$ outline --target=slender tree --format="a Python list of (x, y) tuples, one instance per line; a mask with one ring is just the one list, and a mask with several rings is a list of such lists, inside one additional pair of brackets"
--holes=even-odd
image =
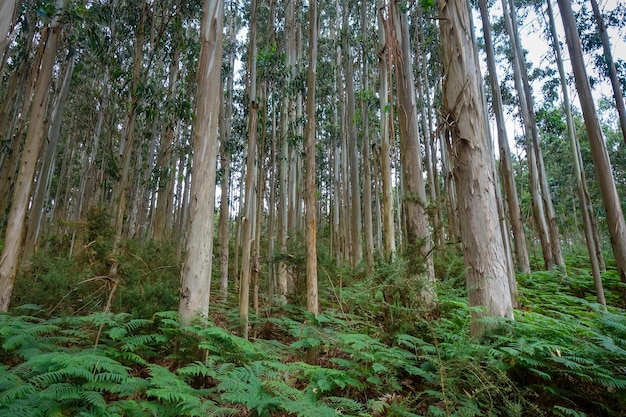
[(307, 272), (307, 310), (315, 315), (319, 313), (317, 282), (316, 219), (316, 195), (317, 191), (316, 180), (316, 88), (318, 40), (317, 0), (312, 0), (309, 4), (309, 63), (307, 75), (306, 118), (306, 144), (305, 209), (307, 256), (306, 268)]
[(525, 233), (518, 198), (506, 128), (501, 94), (496, 69), (495, 56), (491, 34), (491, 28), (486, 0), (479, 0), (479, 5), (485, 42), (489, 78), (492, 96), (492, 105), (496, 120), (500, 159), (500, 169), (506, 197), (510, 223), (513, 231), (515, 252), (517, 265), (524, 274), (530, 272), (530, 265)]
[(603, 48), (603, 57), (606, 65), (607, 65), (612, 88), (620, 126), (624, 142), (626, 143), (626, 109), (623, 95), (615, 63), (612, 56), (610, 41), (608, 35), (606, 26), (601, 12), (598, 5), (597, 0), (590, 0), (595, 18), (597, 23)]
[(189, 229), (182, 275), (179, 311), (182, 317), (188, 321), (197, 313), (208, 315), (210, 295), (214, 217), (216, 168), (220, 95), (214, 92), (221, 90), (222, 44), (223, 12), (224, 6), (223, 0), (204, 0), (200, 36), (200, 58), (198, 64), (196, 104), (196, 117), (194, 127), (194, 160), (191, 187), (191, 200)]
[(595, 105), (586, 71), (580, 39), (573, 11), (570, 2), (565, 0), (557, 0), (560, 10), (576, 86), (590, 144), (591, 154), (602, 199), (607, 218), (607, 226), (610, 237), (616, 265), (622, 282), (626, 282), (626, 226), (612, 171), (611, 164), (597, 116)]
[(379, 76), (380, 85), (379, 90), (380, 112), (381, 112), (380, 125), (380, 150), (379, 161), (381, 169), (381, 173), (383, 209), (383, 240), (384, 254), (386, 259), (394, 258), (396, 250), (394, 216), (391, 170), (390, 121), (389, 88), (389, 68), (390, 64), (389, 55), (389, 49), (387, 43), (387, 31), (388, 25), (385, 21), (385, 13), (384, 0), (378, 0), (377, 5), (378, 38)]
[[(431, 303), (436, 297), (434, 286), (435, 279), (433, 261), (431, 255), (432, 241), (426, 207), (427, 201), (420, 142), (418, 132), (418, 119), (414, 77), (410, 50), (409, 26), (407, 13), (401, 10), (400, 2), (392, 1), (390, 13), (391, 13), (396, 42), (398, 46), (394, 58), (394, 65), (396, 76), (396, 86), (398, 98), (398, 116), (400, 140), (400, 153), (403, 191), (404, 197), (402, 204), (404, 218), (406, 225), (407, 245), (413, 273), (419, 272), (423, 274), (424, 279), (422, 295), (426, 303)], [(421, 268), (422, 262), (426, 267)]]
[[(29, 201), (40, 149), (44, 136), (44, 124), (47, 111), (48, 101), (60, 33), (59, 19), (58, 15), (50, 24), (44, 27), (40, 41), (41, 57), (32, 102), (29, 122), (21, 160), (17, 176), (6, 229), (2, 254), (0, 258), (0, 312), (8, 311), (22, 246), (24, 229), (26, 218), (29, 208)], [(62, 8), (64, 0), (59, 0), (56, 8)]]
[(592, 220), (593, 211), (589, 206), (590, 201), (585, 178), (582, 168), (582, 159), (580, 151), (580, 147), (576, 133), (572, 114), (566, 75), (555, 24), (551, 0), (546, 0), (547, 6), (548, 21), (550, 32), (552, 39), (552, 46), (557, 64), (563, 97), (563, 105), (566, 117), (567, 127), (567, 131), (570, 142), (580, 208), (583, 222), (584, 233), (589, 255), (592, 273), (594, 281), (597, 299), (600, 304), (606, 304), (602, 282), (599, 259), (596, 254), (600, 251), (595, 242)]

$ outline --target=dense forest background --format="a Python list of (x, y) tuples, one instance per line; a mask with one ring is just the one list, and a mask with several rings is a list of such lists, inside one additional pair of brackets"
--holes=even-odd
[(626, 227), (623, 214), (626, 192), (626, 62), (624, 58), (626, 7), (618, 2), (547, 0), (296, 1), (6, 0), (0, 6), (0, 312), (0, 415), (163, 416), (245, 415), (268, 416), (621, 416), (626, 415)]

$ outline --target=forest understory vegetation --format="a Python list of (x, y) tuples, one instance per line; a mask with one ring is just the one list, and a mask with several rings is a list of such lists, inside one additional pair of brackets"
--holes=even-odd
[[(626, 416), (626, 316), (621, 295), (623, 287), (611, 262), (603, 276), (608, 305), (606, 313), (595, 301), (593, 282), (582, 247), (569, 249), (566, 268), (518, 275), (520, 297), (514, 320), (483, 318), (489, 330), (480, 340), (469, 338), (470, 310), (466, 297), (463, 260), (459, 249), (451, 244), (435, 253), (438, 305), (428, 310), (420, 305), (420, 285), (407, 271), (407, 262), (401, 256), (392, 262), (378, 260), (371, 274), (364, 269), (340, 266), (326, 256), (327, 248), (319, 246), (320, 316), (308, 314), (295, 282), (296, 293), (283, 305), (262, 298), (259, 315), (251, 314), (249, 342), (238, 335), (237, 298), (233, 290), (225, 301), (214, 287), (209, 318), (183, 326), (177, 312), (181, 257), (172, 244), (125, 242), (118, 259), (112, 260), (107, 224), (95, 215), (85, 229), (89, 242), (70, 259), (63, 255), (65, 243), (53, 240), (20, 270), (11, 311), (0, 316), (0, 416), (339, 416)], [(301, 245), (293, 245), (290, 259), (297, 281), (306, 258)], [(111, 261), (119, 262), (119, 281), (114, 282), (105, 275)], [(315, 347), (319, 354), (318, 365), (305, 364), (306, 350)], [(264, 292), (268, 275), (266, 263), (262, 272)]]

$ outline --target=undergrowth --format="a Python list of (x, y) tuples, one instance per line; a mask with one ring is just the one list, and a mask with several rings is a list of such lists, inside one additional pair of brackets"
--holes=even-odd
[[(606, 312), (596, 302), (590, 272), (579, 267), (520, 276), (520, 309), (515, 312), (515, 320), (485, 319), (490, 330), (480, 341), (468, 337), (470, 315), (462, 280), (463, 264), (453, 252), (435, 262), (439, 276), (438, 306), (432, 310), (419, 304), (419, 287), (406, 276), (406, 265), (401, 259), (392, 263), (379, 261), (370, 276), (320, 264), (323, 314), (315, 317), (293, 304), (267, 308), (260, 317), (253, 317), (252, 340), (248, 341), (236, 336), (237, 316), (233, 301), (211, 304), (211, 321), (203, 320), (184, 326), (175, 312), (166, 310), (175, 306), (174, 255), (166, 246), (137, 247), (130, 242), (122, 252), (121, 276), (125, 279), (112, 303), (114, 313), (98, 312), (99, 302), (86, 300), (78, 286), (105, 284), (86, 280), (98, 271), (78, 268), (66, 259), (43, 257), (30, 266), (32, 298), (40, 305), (26, 304), (0, 317), (0, 416), (424, 416), (470, 417), (475, 416), (626, 416), (626, 316), (621, 308), (610, 306)], [(613, 270), (604, 274), (607, 299), (617, 305), (622, 286)], [(318, 365), (305, 364), (306, 352), (313, 347), (318, 351)], [(68, 271), (76, 275), (73, 282), (63, 283)]]

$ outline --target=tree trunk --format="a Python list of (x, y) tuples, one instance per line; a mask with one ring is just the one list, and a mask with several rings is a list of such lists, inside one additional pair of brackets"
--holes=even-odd
[(8, 46), (9, 42), (9, 33), (12, 27), (15, 20), (15, 15), (21, 0), (4, 0), (2, 4), (0, 4), (0, 59)]
[(218, 138), (219, 94), (214, 93), (221, 89), (223, 7), (223, 0), (204, 0), (200, 35), (201, 45), (198, 66), (196, 102), (196, 116), (194, 128), (194, 160), (191, 190), (189, 234), (187, 239), (185, 259), (183, 267), (179, 311), (185, 321), (190, 321), (195, 314), (207, 315), (209, 306), (212, 259), (213, 233), (217, 146)]
[(53, 171), (53, 161), (56, 154), (64, 111), (68, 96), (70, 84), (74, 67), (74, 52), (70, 51), (68, 54), (59, 95), (52, 108), (51, 113), (51, 117), (52, 123), (49, 130), (48, 141), (44, 144), (43, 159), (37, 180), (31, 211), (26, 239), (24, 245), (23, 259), (28, 259), (34, 254), (41, 228), (42, 219), (45, 215), (44, 204), (49, 194)]
[[(369, 120), (369, 104), (367, 96), (361, 98), (361, 116), (363, 127), (362, 152), (363, 160), (363, 214), (365, 250), (365, 258), (368, 271), (373, 270), (374, 260), (374, 239), (373, 235), (372, 200), (372, 183), (371, 166)], [(362, 57), (362, 65), (363, 91), (369, 91), (369, 57), (366, 56), (369, 52), (366, 41), (368, 38), (368, 15), (369, 1), (364, 1), (361, 6), (361, 28), (363, 40)]]
[[(564, 265), (564, 261), (555, 213), (552, 202), (550, 190), (547, 181), (541, 149), (538, 136), (536, 120), (534, 110), (534, 105), (527, 73), (525, 60), (517, 26), (517, 19), (514, 5), (512, 0), (508, 0), (508, 9), (505, 0), (501, 3), (505, 12), (505, 26), (510, 37), (513, 49), (515, 75), (522, 116), (529, 148), (529, 152), (535, 152), (533, 157), (536, 168), (536, 194), (539, 199), (537, 205), (542, 204), (549, 243), (542, 243), (550, 246), (551, 257), (546, 262), (548, 269), (555, 265)], [(529, 165), (531, 163), (529, 154)]]
[(434, 268), (431, 254), (432, 242), (428, 217), (425, 209), (427, 201), (418, 132), (418, 121), (414, 79), (411, 59), (409, 37), (409, 27), (407, 14), (401, 11), (398, 3), (393, 1), (390, 12), (398, 46), (395, 57), (396, 85), (398, 100), (398, 115), (400, 139), (400, 152), (403, 189), (404, 198), (402, 202), (407, 234), (407, 248), (411, 273), (422, 275), (423, 279), (422, 297), (425, 304), (430, 304), (436, 299)]
[[(446, 122), (451, 129), (450, 147), (454, 174), (457, 185), (460, 227), (465, 262), (468, 297), (470, 306), (483, 306), (485, 315), (512, 318), (513, 314), (506, 260), (497, 211), (494, 173), (492, 167), (483, 100), (481, 94), (481, 80), (478, 56), (471, 27), (470, 11), (466, 0), (441, 0), (439, 4), (441, 37), (445, 77), (443, 92), (443, 112)], [(471, 335), (479, 336), (484, 328), (476, 318), (482, 314), (475, 311), (470, 331)]]
[[(350, 54), (350, 49), (348, 41), (348, 36), (346, 34), (343, 45), (345, 80), (346, 104), (346, 121), (348, 144), (350, 200), (351, 204), (350, 216), (351, 238), (351, 255), (352, 265), (356, 266), (362, 261), (363, 255), (362, 243), (361, 188), (359, 178), (359, 158), (357, 148), (357, 142), (354, 87), (354, 76), (353, 59)], [(348, 23), (348, 19), (349, 9), (347, 5), (347, 0), (343, 0), (343, 32), (348, 33), (350, 29)]]
[(128, 205), (127, 201), (131, 192), (131, 161), (135, 151), (135, 130), (139, 100), (138, 89), (140, 81), (141, 70), (143, 66), (143, 49), (145, 37), (145, 23), (148, 17), (148, 9), (147, 0), (142, 0), (141, 7), (141, 14), (137, 30), (137, 37), (135, 42), (131, 88), (127, 104), (127, 112), (120, 145), (118, 158), (121, 165), (120, 177), (114, 189), (114, 227), (115, 233), (112, 252), (114, 259), (108, 274), (114, 277), (117, 273), (118, 263), (116, 259), (124, 232), (126, 210)]
[(389, 57), (386, 32), (387, 25), (383, 16), (384, 0), (378, 0), (377, 5), (379, 45), (378, 55), (379, 59), (379, 79), (380, 83), (379, 94), (381, 118), (380, 119), (380, 133), (381, 137), (380, 148), (380, 158), (383, 208), (382, 212), (383, 220), (383, 243), (385, 259), (391, 260), (395, 255), (396, 249), (395, 239), (394, 208), (392, 188), (390, 154), (391, 150), (390, 141), (390, 132), (389, 85), (388, 81), (389, 75)]
[(601, 195), (607, 218), (607, 226), (611, 240), (614, 257), (621, 281), (626, 283), (626, 225), (613, 177), (611, 164), (598, 120), (594, 102), (583, 58), (582, 48), (570, 1), (558, 0), (558, 4), (560, 9), (575, 80), (577, 90), (579, 95), (579, 99), (590, 143), (592, 160), (594, 165)]
[[(305, 169), (306, 173), (305, 180), (305, 218), (306, 248), (307, 302), (307, 311), (317, 316), (319, 312), (317, 270), (316, 229), (316, 195), (317, 191), (316, 182), (316, 96), (315, 92), (318, 45), (317, 8), (317, 0), (312, 0), (309, 4), (309, 64), (307, 78), (306, 116), (306, 124)], [(307, 356), (307, 363), (316, 364), (317, 360), (317, 349), (309, 349)]]
[(623, 139), (626, 144), (626, 111), (622, 89), (618, 76), (616, 66), (612, 56), (610, 43), (603, 17), (598, 6), (597, 0), (590, 0), (595, 18), (596, 19), (603, 47), (603, 53), (604, 59), (609, 71), (609, 76), (611, 83), (618, 116)]
[[(229, 242), (230, 238), (229, 227), (230, 218), (229, 195), (230, 171), (230, 159), (229, 142), (231, 137), (232, 115), (232, 105), (234, 70), (234, 51), (229, 52), (229, 61), (231, 70), (228, 74), (226, 84), (226, 89), (228, 93), (228, 98), (225, 97), (224, 91), (222, 91), (220, 100), (222, 104), (220, 108), (222, 116), (220, 120), (220, 162), (221, 176), (220, 213), (218, 232), (220, 265), (220, 294), (224, 300), (228, 296), (229, 258)], [(235, 34), (234, 17), (229, 24), (230, 41), (232, 42)]]
[(499, 146), (501, 174), (505, 192), (510, 222), (514, 238), (514, 245), (517, 264), (522, 273), (530, 273), (530, 265), (525, 233), (518, 198), (505, 122), (500, 87), (497, 76), (495, 56), (491, 34), (491, 27), (486, 0), (479, 0), (479, 6), (481, 14), (487, 59), (489, 78), (492, 95), (492, 104), (496, 120)]
[(41, 63), (38, 73), (27, 132), (19, 170), (16, 181), (4, 239), (4, 244), (0, 261), (0, 312), (8, 311), (22, 245), (24, 228), (35, 171), (42, 142), (44, 138), (44, 126), (53, 69), (55, 61), (60, 30), (56, 20), (44, 32), (40, 41), (43, 52)]
[(257, 101), (257, 23), (256, 19), (257, 13), (257, 0), (252, 0), (250, 4), (251, 13), (248, 56), (249, 86), (248, 143), (245, 182), (243, 219), (242, 220), (242, 256), (239, 299), (240, 333), (244, 339), (248, 339), (249, 307), (249, 296), (250, 280), (252, 269), (251, 260), (253, 259), (254, 235), (255, 225), (254, 221), (256, 208), (255, 195), (257, 176), (257, 133), (259, 105)]
[(572, 115), (567, 81), (567, 77), (564, 67), (552, 8), (550, 0), (546, 0), (549, 27), (552, 38), (552, 46), (557, 64), (563, 97), (563, 105), (565, 113), (573, 160), (574, 170), (574, 174), (576, 178), (577, 188), (583, 223), (584, 231), (595, 287), (598, 302), (603, 305), (606, 304), (602, 282), (599, 260), (596, 255), (600, 250), (595, 241), (592, 221), (593, 211), (587, 204), (588, 193), (586, 182), (582, 168), (579, 143), (576, 135), (574, 121)]

